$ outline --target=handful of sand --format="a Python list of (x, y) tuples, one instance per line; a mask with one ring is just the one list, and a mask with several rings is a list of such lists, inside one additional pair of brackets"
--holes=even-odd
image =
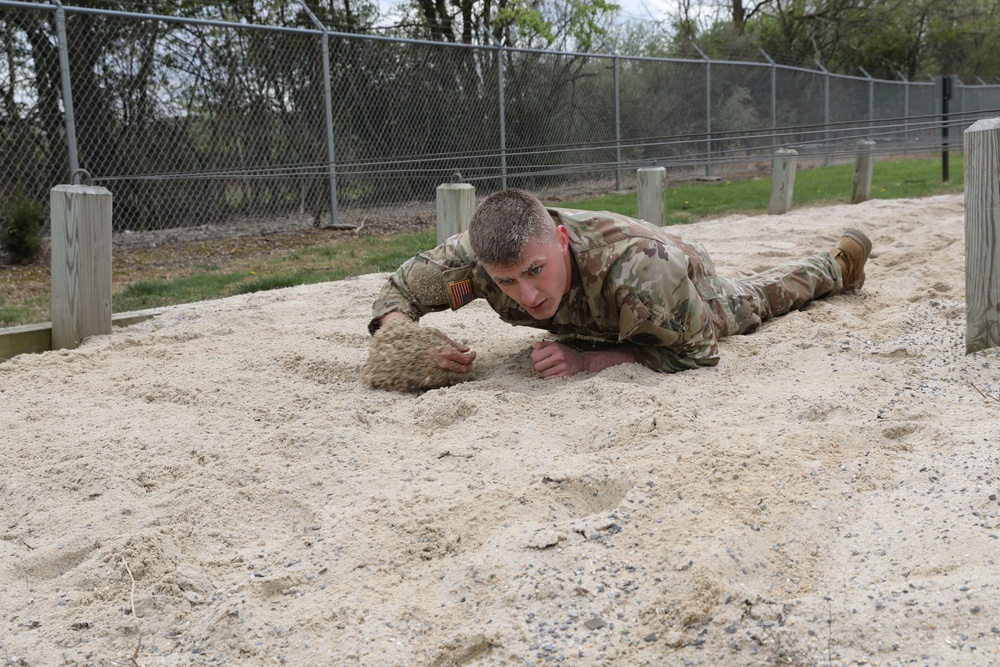
[(387, 321), (374, 335), (369, 346), (369, 354), (361, 373), (362, 381), (374, 388), (392, 391), (410, 392), (421, 391), (455, 384), (468, 379), (468, 374), (441, 369), (439, 352), (441, 348), (454, 346), (444, 334), (437, 329), (421, 326), (405, 317)]

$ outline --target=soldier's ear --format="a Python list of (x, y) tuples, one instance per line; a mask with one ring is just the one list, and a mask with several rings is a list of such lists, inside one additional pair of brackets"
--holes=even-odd
[(559, 243), (561, 250), (564, 250), (568, 248), (569, 241), (569, 237), (567, 228), (562, 225), (558, 225), (556, 228), (557, 239)]

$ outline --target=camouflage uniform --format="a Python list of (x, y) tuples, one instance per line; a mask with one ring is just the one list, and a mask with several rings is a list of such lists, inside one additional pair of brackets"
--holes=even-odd
[(559, 334), (583, 336), (632, 346), (644, 364), (659, 371), (675, 371), (718, 364), (718, 338), (753, 331), (761, 321), (799, 308), (811, 300), (843, 291), (841, 268), (828, 252), (814, 255), (747, 278), (735, 280), (718, 276), (711, 258), (700, 244), (683, 240), (655, 226), (613, 213), (549, 208), (568, 231), (573, 270), (570, 290), (551, 319), (537, 320), (500, 289), (476, 260), (466, 232), (452, 237), (443, 244), (406, 262), (391, 276), (373, 306), (372, 334), (378, 327), (380, 317), (391, 311), (401, 311), (415, 320), (429, 312), (458, 308), (475, 298), (485, 298), (502, 319), (510, 324), (537, 327)]

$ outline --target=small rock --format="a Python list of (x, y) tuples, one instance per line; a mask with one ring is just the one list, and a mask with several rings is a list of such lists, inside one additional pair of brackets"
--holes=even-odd
[(665, 644), (673, 648), (680, 648), (686, 644), (685, 637), (683, 633), (675, 631), (666, 633), (663, 638)]
[(655, 642), (658, 636), (654, 633), (650, 633), (643, 638), (644, 641), (649, 642)]
[(594, 630), (602, 628), (608, 624), (604, 620), (596, 616), (588, 620), (583, 624), (589, 629)]
[(529, 537), (526, 546), (530, 548), (543, 549), (558, 544), (565, 536), (560, 532), (551, 528), (541, 528)]

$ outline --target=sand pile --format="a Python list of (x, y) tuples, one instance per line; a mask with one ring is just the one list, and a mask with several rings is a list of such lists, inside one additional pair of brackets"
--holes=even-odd
[(373, 336), (370, 344), (368, 357), (362, 369), (361, 376), (362, 381), (374, 388), (392, 391), (408, 392), (421, 391), (453, 385), (469, 379), (469, 374), (450, 371), (442, 368), (439, 350), (444, 347), (451, 347), (463, 351), (438, 329), (428, 326), (422, 326), (406, 318), (389, 319)]
[(366, 326), (384, 274), (166, 309), (158, 318), (87, 342), (79, 350), (22, 356), (0, 366), (0, 663), (12, 665), (366, 665), (995, 665), (1000, 655), (1000, 400), (1000, 352), (964, 353), (964, 246), (961, 196), (792, 211), (784, 216), (732, 217), (679, 230), (710, 249), (720, 271), (742, 275), (833, 246), (845, 227), (861, 228), (875, 243), (864, 288), (764, 324), (755, 334), (723, 340), (720, 365), (669, 376), (631, 364), (563, 380), (538, 380), (527, 354), (545, 332), (506, 326), (481, 301), (422, 320), (477, 351), (475, 378), (457, 385), (410, 393), (375, 391), (361, 379), (371, 341)]

